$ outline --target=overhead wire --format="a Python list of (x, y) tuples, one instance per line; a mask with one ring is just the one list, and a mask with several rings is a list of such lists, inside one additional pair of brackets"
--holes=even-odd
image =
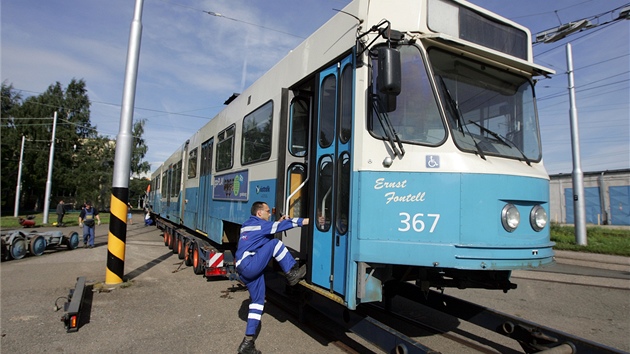
[(294, 34), (289, 32), (283, 31), (254, 23), (235, 18), (227, 16), (217, 12), (204, 10), (186, 5), (181, 4), (165, 0), (162, 1), (186, 8), (204, 13), (213, 16), (227, 19), (233, 21), (257, 27), (276, 32), (284, 34), (303, 39), (305, 39), (305, 37)]
[[(183, 113), (185, 112), (202, 111), (200, 110), (214, 109), (220, 106), (213, 106), (179, 112), (172, 112), (153, 109), (134, 106), (134, 110), (161, 113), (165, 115), (173, 115), (210, 120), (212, 117), (196, 115), (189, 114)], [(95, 101), (91, 100), (90, 103), (102, 104), (104, 105), (113, 106), (117, 108), (122, 108), (121, 104), (118, 104), (100, 101)], [(65, 107), (57, 105), (48, 104), (39, 102), (27, 102), (30, 104), (45, 106), (54, 108), (56, 109)], [(31, 97), (37, 94), (41, 95), (43, 92), (30, 91), (30, 90), (15, 88), (16, 91), (21, 92), (28, 92), (34, 94)], [(70, 109), (66, 109), (66, 111), (70, 112), (81, 113), (77, 111)], [(146, 118), (151, 118), (155, 116), (151, 116), (149, 117), (143, 117)]]

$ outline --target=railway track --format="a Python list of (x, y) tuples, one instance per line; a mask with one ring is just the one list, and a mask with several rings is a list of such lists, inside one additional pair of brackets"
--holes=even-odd
[(390, 293), (395, 292), (397, 296), (380, 304), (361, 305), (356, 311), (350, 311), (330, 299), (301, 287), (287, 288), (281, 276), (273, 277), (267, 281), (269, 289), (268, 300), (295, 316), (303, 324), (325, 338), (331, 343), (350, 353), (384, 352), (389, 353), (499, 353), (624, 353), (619, 350), (584, 339), (462, 300), (433, 291), (422, 293), (413, 285), (408, 283), (400, 284), (394, 289), (387, 289)]

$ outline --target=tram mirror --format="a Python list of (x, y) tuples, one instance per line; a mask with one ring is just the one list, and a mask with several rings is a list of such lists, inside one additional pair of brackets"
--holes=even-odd
[(397, 98), (394, 94), (389, 94), (379, 93), (380, 101), (385, 112), (392, 112), (396, 110), (397, 102)]
[(380, 92), (388, 95), (397, 96), (401, 91), (401, 63), (400, 52), (394, 49), (387, 47), (380, 47), (378, 50), (378, 66), (377, 87)]

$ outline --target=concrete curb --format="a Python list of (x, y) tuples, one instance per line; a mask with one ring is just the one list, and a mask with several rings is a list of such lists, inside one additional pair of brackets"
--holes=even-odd
[(630, 272), (630, 257), (608, 255), (588, 253), (565, 251), (555, 250), (555, 255), (556, 261), (561, 264), (565, 264), (582, 266), (596, 268)]

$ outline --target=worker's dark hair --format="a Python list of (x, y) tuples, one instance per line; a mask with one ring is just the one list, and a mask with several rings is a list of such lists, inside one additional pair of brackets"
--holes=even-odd
[(251, 210), (251, 215), (256, 215), (258, 210), (263, 210), (264, 208), (264, 204), (266, 204), (266, 203), (261, 201), (257, 201), (253, 203)]

